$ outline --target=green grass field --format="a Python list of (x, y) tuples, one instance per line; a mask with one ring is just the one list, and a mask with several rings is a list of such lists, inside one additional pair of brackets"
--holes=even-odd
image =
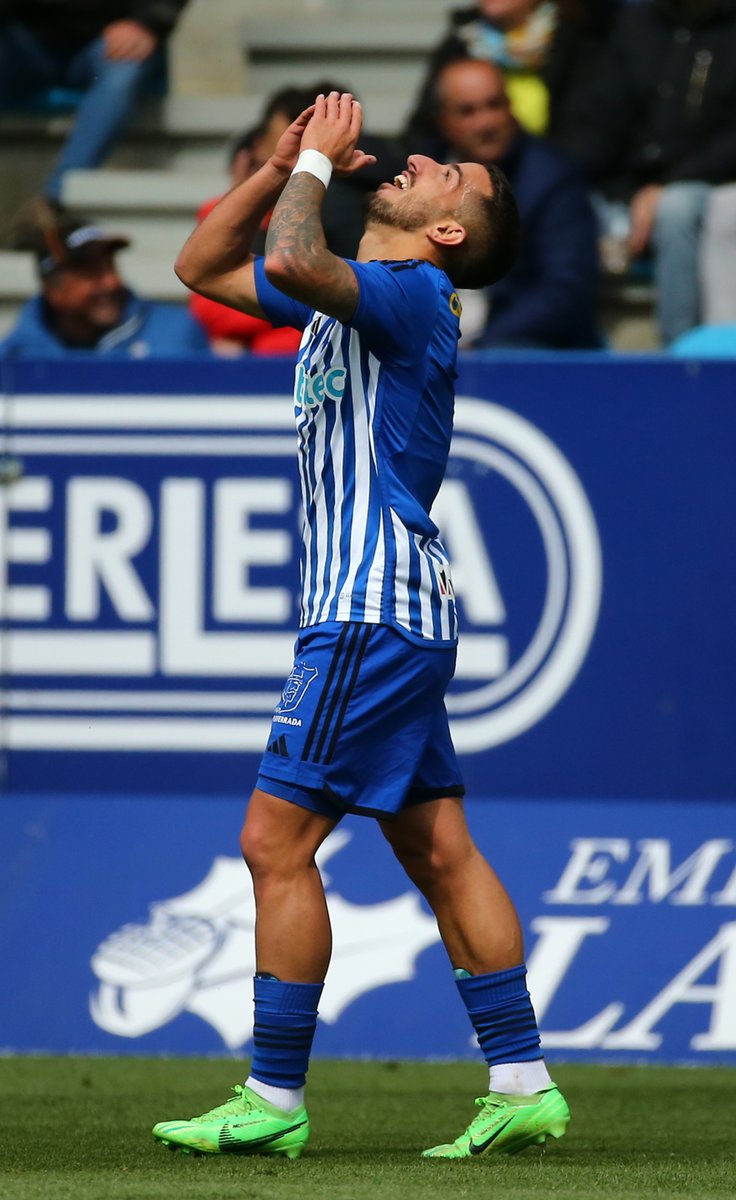
[(639, 1200), (644, 1197), (696, 1200), (736, 1196), (736, 1070), (562, 1067), (554, 1072), (569, 1101), (574, 1116), (567, 1136), (544, 1152), (531, 1150), (513, 1158), (485, 1158), (459, 1163), (420, 1160), (419, 1149), (456, 1136), (471, 1117), (473, 1096), (484, 1089), (485, 1068), (473, 1064), (357, 1063), (315, 1061), (310, 1077), (309, 1104), (313, 1135), (308, 1152), (297, 1162), (266, 1158), (196, 1157), (175, 1154), (155, 1143), (148, 1130), (156, 1120), (198, 1113), (227, 1098), (229, 1084), (239, 1081), (244, 1071), (231, 1062), (190, 1060), (0, 1058), (0, 1196), (5, 1200), (242, 1200), (374, 1200), (379, 1197), (449, 1200), (457, 1196), (539, 1200), (547, 1196), (581, 1200)]

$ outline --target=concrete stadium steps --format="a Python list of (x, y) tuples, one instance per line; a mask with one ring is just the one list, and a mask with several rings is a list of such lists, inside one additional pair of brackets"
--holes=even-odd
[[(173, 97), (143, 105), (119, 148), (107, 159), (106, 168), (173, 170), (219, 179), (226, 169), (230, 146), (234, 137), (254, 124), (261, 110), (261, 95), (227, 96)], [(0, 225), (5, 226), (28, 197), (39, 192), (61, 148), (73, 121), (73, 113), (45, 116), (15, 112), (0, 115)]]
[(69, 209), (91, 215), (104, 227), (130, 237), (134, 252), (171, 264), (194, 227), (197, 211), (202, 203), (225, 192), (230, 184), (223, 172), (195, 175), (172, 171), (99, 170), (70, 172), (65, 181), (62, 197)]
[(34, 257), (27, 253), (0, 251), (0, 339), (12, 327), (20, 307), (38, 291), (38, 284), (34, 266)]
[[(189, 293), (173, 272), (173, 259), (164, 256), (156, 257), (132, 250), (120, 252), (119, 264), (123, 278), (133, 289), (145, 297), (157, 300), (183, 303), (187, 301)], [(38, 283), (33, 256), (25, 252), (1, 251), (0, 256), (0, 307), (16, 311), (19, 306), (38, 292)]]
[[(255, 94), (241, 96), (171, 97), (143, 104), (120, 145), (107, 162), (115, 165), (135, 167), (223, 170), (229, 145), (234, 137), (255, 123), (262, 107), (262, 96)], [(0, 114), (0, 165), (12, 171), (25, 156), (35, 159), (37, 173), (41, 179), (50, 161), (59, 151), (74, 120), (73, 112), (48, 115), (14, 112)]]
[[(132, 238), (132, 249), (121, 256), (121, 269), (134, 288), (158, 300), (185, 300), (186, 293), (173, 274), (173, 260), (192, 229), (198, 205), (225, 189), (228, 153), (234, 137), (256, 124), (266, 97), (279, 88), (329, 77), (354, 88), (363, 103), (366, 128), (375, 134), (399, 134), (411, 109), (431, 50), (447, 27), (450, 0), (374, 0), (367, 6), (363, 0), (270, 0), (267, 9), (255, 0), (192, 0), (173, 41), (172, 95), (143, 105), (123, 141), (101, 171), (73, 173), (66, 183), (64, 202)], [(0, 113), (0, 233), (4, 233), (17, 210), (32, 195), (38, 193), (71, 125), (74, 114), (48, 116)], [(651, 297), (630, 297), (618, 288), (603, 297), (603, 319), (615, 349), (646, 349), (652, 342)], [(0, 334), (19, 304), (37, 290), (30, 257), (0, 252)], [(237, 93), (238, 73), (224, 69), (237, 56), (243, 64), (244, 93)], [(227, 40), (227, 54), (213, 77), (212, 57)], [(186, 94), (204, 83), (211, 94)], [(200, 76), (191, 71), (202, 59)]]
[[(121, 145), (108, 160), (105, 168), (167, 170), (209, 177), (212, 181), (211, 195), (217, 190), (216, 181), (226, 169), (231, 144), (236, 136), (253, 126), (259, 118), (267, 93), (291, 81), (288, 73), (273, 75), (267, 91), (240, 96), (173, 97), (143, 106)], [(0, 114), (0, 226), (5, 225), (28, 197), (39, 192), (71, 126), (73, 114), (42, 116), (20, 113)], [(366, 114), (366, 126), (375, 133), (392, 135), (399, 131), (406, 114), (406, 97), (372, 87), (363, 91), (362, 98)], [(310, 72), (309, 82), (317, 76)]]
[[(168, 137), (174, 140), (202, 137), (227, 137), (252, 123), (260, 108), (261, 98), (258, 94), (228, 95), (211, 95), (203, 96), (185, 96), (171, 95), (161, 99), (144, 101), (129, 128), (127, 137)], [(24, 138), (34, 131), (38, 131), (41, 137), (65, 136), (74, 118), (73, 112), (39, 115), (18, 110), (0, 114), (0, 132), (2, 136)]]
[(100, 168), (96, 170), (69, 171), (64, 179), (63, 202), (71, 208), (90, 207), (96, 212), (163, 212), (175, 214), (192, 214), (211, 196), (220, 194), (229, 187), (228, 175), (222, 170), (215, 173), (189, 173), (161, 170), (121, 170)]
[[(248, 90), (268, 93), (288, 83), (309, 84), (322, 77), (330, 78), (353, 89), (367, 107), (366, 124), (372, 131), (393, 133), (400, 129), (409, 113), (426, 68), (428, 54), (440, 38), (446, 24), (444, 9), (416, 10), (413, 19), (407, 20), (403, 6), (400, 18), (375, 12), (372, 5), (370, 17), (319, 17), (290, 21), (286, 29), (283, 20), (253, 18), (243, 24), (243, 44), (247, 68)], [(381, 127), (371, 110), (374, 100), (382, 96), (392, 97), (394, 115), (391, 128)]]

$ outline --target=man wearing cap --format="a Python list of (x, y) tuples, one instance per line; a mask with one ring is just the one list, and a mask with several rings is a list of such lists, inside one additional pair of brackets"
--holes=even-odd
[(146, 301), (136, 296), (123, 284), (115, 262), (115, 253), (129, 245), (127, 237), (107, 233), (89, 222), (69, 217), (38, 231), (34, 248), (42, 292), (25, 304), (13, 329), (0, 347), (0, 352), (30, 358), (60, 358), (82, 352), (119, 355), (132, 358), (175, 357), (208, 350), (207, 336), (183, 306)]

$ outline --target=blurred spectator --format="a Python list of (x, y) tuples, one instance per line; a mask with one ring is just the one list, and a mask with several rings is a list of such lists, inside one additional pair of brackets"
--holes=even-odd
[(736, 183), (718, 186), (711, 189), (705, 215), (702, 237), (701, 262), (702, 320), (707, 325), (736, 324)]
[(618, 256), (614, 266), (625, 269), (627, 256), (638, 257), (648, 250), (653, 253), (660, 332), (665, 345), (701, 320), (699, 265), (702, 223), (711, 187), (736, 180), (736, 0), (653, 0), (649, 3), (628, 5), (619, 12), (601, 67), (600, 77), (580, 100), (576, 124), (565, 144), (586, 168), (590, 182), (602, 192), (602, 226)]
[(465, 57), (489, 60), (504, 69), (512, 113), (529, 132), (548, 136), (553, 140), (563, 136), (577, 92), (595, 77), (600, 50), (610, 22), (614, 0), (478, 0), (474, 5), (451, 12), (448, 33), (432, 54), (427, 75), (408, 128), (410, 141), (431, 132), (427, 120), (436, 75), (447, 63)]
[(0, 346), (0, 352), (35, 358), (62, 358), (82, 352), (140, 358), (178, 356), (208, 351), (207, 337), (185, 309), (175, 304), (154, 303), (140, 299), (124, 286), (115, 263), (115, 253), (129, 245), (127, 237), (106, 233), (95, 226), (70, 215), (59, 219), (42, 220), (34, 238), (26, 244), (35, 254), (41, 287), (40, 294), (26, 303), (14, 328)]
[(85, 92), (71, 133), (44, 189), (46, 196), (58, 200), (66, 170), (95, 167), (101, 163), (122, 131), (144, 86), (163, 69), (163, 44), (188, 0), (0, 0), (0, 108), (5, 109), (32, 100), (38, 93), (57, 86)]
[(473, 161), (498, 164), (507, 175), (517, 198), (521, 221), (520, 255), (510, 273), (491, 289), (463, 296), (462, 347), (598, 348), (601, 344), (596, 322), (598, 267), (595, 219), (579, 168), (548, 142), (524, 132), (511, 114), (502, 71), (488, 61), (466, 59), (447, 64), (437, 75), (433, 100), (436, 135), (419, 148), (441, 161)]
[[(361, 134), (360, 147), (368, 153), (376, 156), (377, 161), (348, 179), (332, 179), (323, 203), (323, 222), (328, 247), (340, 257), (354, 258), (364, 230), (366, 206), (370, 197), (381, 183), (392, 178), (404, 168), (405, 160), (401, 149), (395, 142), (369, 134)], [(229, 172), (233, 186), (243, 181), (268, 160), (282, 134), (299, 114), (312, 104), (317, 95), (349, 90), (328, 80), (303, 87), (287, 87), (271, 95), (256, 128), (239, 136), (233, 146)], [(233, 355), (247, 350), (256, 354), (287, 354), (298, 350), (302, 332), (283, 328), (274, 329), (268, 322), (240, 313), (196, 294), (191, 300), (191, 311), (207, 330), (213, 351), (222, 355)], [(202, 220), (218, 201), (219, 197), (204, 204), (197, 215)], [(268, 216), (261, 228), (262, 243), (255, 242), (256, 253), (263, 252)]]
[(678, 357), (723, 359), (736, 357), (736, 322), (699, 326), (682, 335), (673, 342), (669, 348), (671, 353)]

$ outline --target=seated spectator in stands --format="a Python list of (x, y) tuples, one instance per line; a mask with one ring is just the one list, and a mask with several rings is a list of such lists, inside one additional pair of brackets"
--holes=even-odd
[(67, 216), (38, 230), (34, 247), (41, 285), (41, 293), (26, 303), (14, 328), (0, 345), (0, 354), (13, 354), (24, 358), (55, 359), (85, 353), (135, 358), (176, 357), (209, 351), (206, 336), (184, 307), (142, 300), (125, 287), (118, 272), (114, 254), (130, 245), (126, 237), (106, 233), (85, 221)]
[[(462, 347), (600, 348), (601, 343), (596, 320), (598, 269), (595, 220), (585, 185), (577, 166), (549, 143), (523, 131), (511, 113), (502, 70), (487, 61), (464, 59), (447, 64), (437, 75), (434, 99), (435, 137), (420, 148), (439, 161), (471, 161), (499, 165), (509, 178), (520, 210), (521, 240), (519, 256), (510, 273), (490, 290), (461, 297), (465, 309), (461, 319)], [(478, 296), (484, 308), (477, 312)]]
[(615, 223), (623, 220), (624, 254), (635, 258), (648, 252), (653, 255), (660, 334), (665, 346), (702, 320), (699, 254), (702, 224), (712, 186), (736, 181), (736, 0), (652, 0), (648, 3), (626, 5), (618, 14), (598, 78), (581, 98), (575, 126), (566, 140), (566, 148), (583, 164), (591, 184), (602, 193), (602, 232), (612, 234)]
[(96, 167), (102, 162), (127, 123), (140, 92), (163, 66), (163, 44), (188, 0), (0, 0), (0, 110), (33, 100), (39, 92), (58, 87), (85, 91), (73, 128), (44, 190), (49, 199), (59, 200), (65, 171)]
[(701, 276), (701, 314), (704, 325), (736, 325), (736, 182), (711, 188), (704, 219), (700, 260)]
[(526, 130), (556, 140), (563, 136), (577, 92), (595, 77), (599, 54), (611, 20), (613, 0), (476, 0), (475, 5), (451, 11), (449, 31), (433, 52), (426, 77), (408, 128), (408, 141), (431, 132), (431, 99), (437, 74), (446, 64), (459, 58), (470, 57), (492, 62), (504, 69), (512, 113)]
[[(332, 180), (325, 196), (322, 213), (327, 244), (334, 254), (353, 259), (364, 230), (366, 206), (370, 197), (380, 184), (391, 179), (405, 167), (405, 157), (400, 147), (390, 139), (361, 133), (361, 148), (378, 160), (349, 178)], [(283, 88), (269, 98), (256, 128), (238, 137), (233, 147), (230, 165), (231, 182), (233, 186), (243, 181), (268, 160), (282, 134), (301, 112), (311, 105), (319, 93), (327, 95), (332, 91), (345, 92), (347, 88), (329, 81), (319, 81), (311, 86)], [(191, 311), (207, 330), (213, 351), (222, 355), (233, 355), (247, 351), (256, 354), (291, 354), (299, 348), (302, 332), (283, 328), (274, 329), (268, 322), (238, 312), (196, 294), (191, 300)], [(261, 227), (261, 240), (253, 245), (257, 254), (264, 250), (268, 216)], [(204, 204), (197, 215), (202, 221), (218, 201), (219, 197)]]

